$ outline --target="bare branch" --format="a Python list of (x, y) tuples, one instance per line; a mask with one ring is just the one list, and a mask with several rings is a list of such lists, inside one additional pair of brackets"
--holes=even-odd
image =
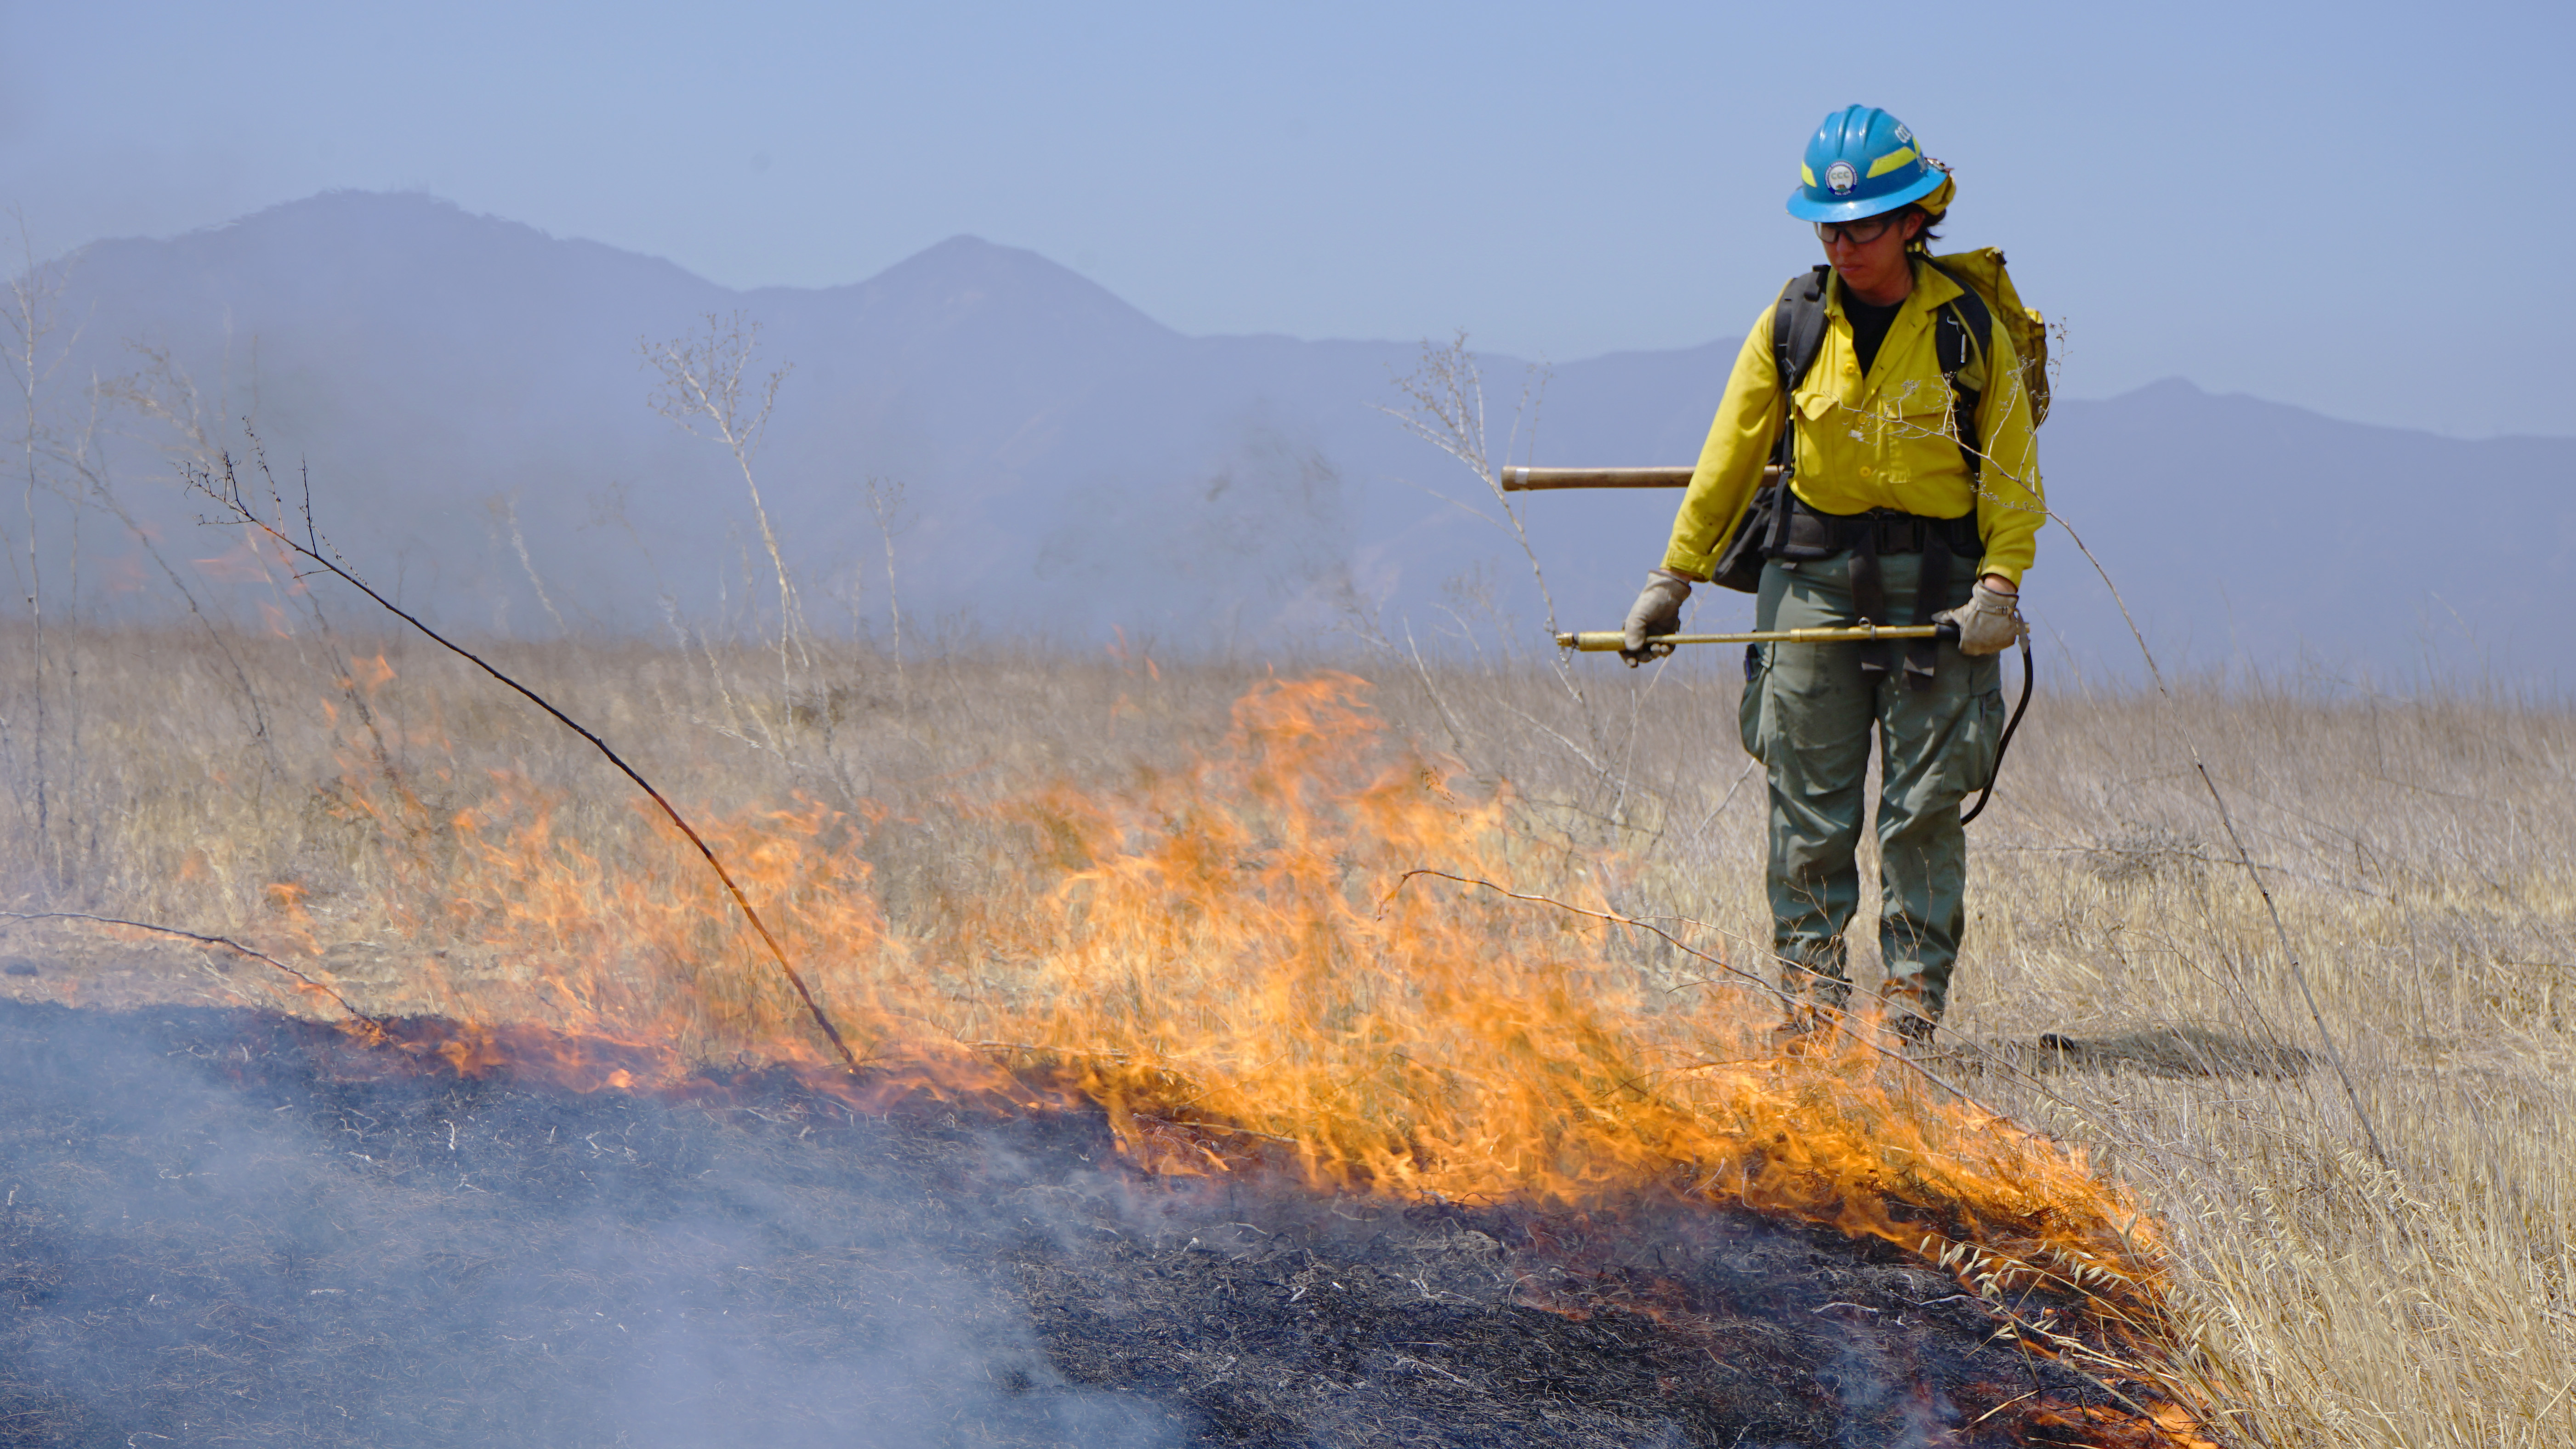
[(356, 1008), (334, 988), (273, 957), (231, 939), (142, 921), (77, 912), (20, 912), (0, 911), (0, 920), (28, 922), (59, 920), (101, 924), (159, 934), (228, 950), (270, 966), (302, 983), (299, 988), (329, 997), (358, 1022), (373, 1030), (380, 1030), (385, 1022)]
[(638, 345), (643, 359), (660, 377), (648, 400), (654, 411), (694, 436), (722, 443), (732, 456), (743, 479), (764, 546), (773, 566), (778, 595), (782, 692), (792, 686), (791, 663), (810, 668), (800, 603), (753, 471), (752, 458), (765, 436), (780, 387), (791, 369), (783, 367), (754, 382), (751, 373), (761, 326), (740, 310), (729, 316), (704, 315), (705, 331), (661, 342), (646, 341)]
[(238, 524), (255, 530), (318, 572), (339, 579), (412, 628), (518, 694), (584, 740), (636, 785), (697, 849), (768, 950), (820, 1030), (854, 1075), (862, 1069), (857, 1057), (713, 848), (669, 800), (603, 739), (542, 696), (392, 602), (339, 560), (319, 535), (312, 514), (308, 478), (301, 510), (305, 538), (300, 541), (280, 526), (289, 521), (264, 457), (255, 459), (273, 507), (265, 512), (245, 495), (239, 474), (228, 455), (215, 470), (191, 469), (186, 480), (192, 489), (226, 510)]

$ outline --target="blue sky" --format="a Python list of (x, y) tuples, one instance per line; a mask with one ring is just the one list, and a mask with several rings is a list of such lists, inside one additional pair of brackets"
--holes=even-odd
[(1085, 273), (1179, 330), (1408, 339), (1466, 328), (1482, 347), (1558, 359), (1737, 337), (1784, 276), (1814, 260), (1814, 243), (1781, 209), (1804, 139), (1827, 110), (1858, 99), (1895, 110), (1960, 177), (1951, 241), (2006, 246), (2029, 300), (2070, 325), (2063, 390), (2102, 397), (2172, 374), (2345, 417), (2457, 433), (2576, 434), (2569, 57), (2576, 52), (2576, 5), (1753, 6), (1585, 4), (601, 5), (0, 4), (0, 207), (17, 207), (41, 254), (103, 236), (178, 233), (330, 187), (422, 189), (490, 213), (664, 257), (728, 285), (850, 283), (960, 231), (1034, 249)]

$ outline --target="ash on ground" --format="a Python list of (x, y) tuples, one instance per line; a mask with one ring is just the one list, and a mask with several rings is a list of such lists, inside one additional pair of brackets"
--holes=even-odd
[(707, 1076), (675, 1093), (576, 1092), (495, 1075), (463, 1080), (309, 1022), (252, 1012), (153, 1008), (117, 1014), (0, 1002), (0, 1443), (15, 1445), (271, 1444), (592, 1446), (1485, 1445), (1902, 1446), (2141, 1442), (2078, 1426), (2112, 1401), (2094, 1382), (2023, 1350), (1948, 1276), (1825, 1231), (1681, 1203), (1584, 1214), (1322, 1196), (1236, 1174), (1152, 1176), (1122, 1159), (1100, 1113), (1047, 1111), (1000, 1118), (917, 1097), (872, 1115), (779, 1071)]

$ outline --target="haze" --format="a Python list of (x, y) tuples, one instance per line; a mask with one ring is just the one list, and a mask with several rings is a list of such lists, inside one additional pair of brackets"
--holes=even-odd
[(1893, 108), (1961, 175), (1953, 241), (2007, 246), (2033, 300), (2071, 325), (2064, 390), (2104, 398), (2170, 375), (2346, 418), (2468, 436), (2576, 433), (2576, 363), (2561, 344), (2572, 292), (2558, 255), (2572, 209), (2556, 176), (2564, 63), (2576, 33), (2565, 5), (1979, 6), (1834, 14), (1785, 6), (736, 6), (43, 5), (0, 3), (0, 204), (17, 206), (39, 255), (118, 235), (175, 235), (333, 187), (427, 190), (466, 208), (660, 257), (729, 287), (855, 283), (958, 232), (1031, 249), (1083, 273), (1177, 331), (1410, 340), (1466, 328), (1483, 347), (1553, 360), (1738, 337), (1764, 295), (1813, 248), (1781, 210), (1801, 141), (1825, 110), (1858, 99)]

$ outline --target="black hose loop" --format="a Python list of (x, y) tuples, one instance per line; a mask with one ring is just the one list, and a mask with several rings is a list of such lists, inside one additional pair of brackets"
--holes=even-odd
[(2032, 651), (2026, 631), (2019, 641), (2024, 676), (2022, 692), (1998, 743), (1996, 758), (1988, 780), (1975, 805), (1960, 818), (1963, 826), (1977, 818), (1990, 801), (2008, 748), (2031, 701), (2034, 677)]

